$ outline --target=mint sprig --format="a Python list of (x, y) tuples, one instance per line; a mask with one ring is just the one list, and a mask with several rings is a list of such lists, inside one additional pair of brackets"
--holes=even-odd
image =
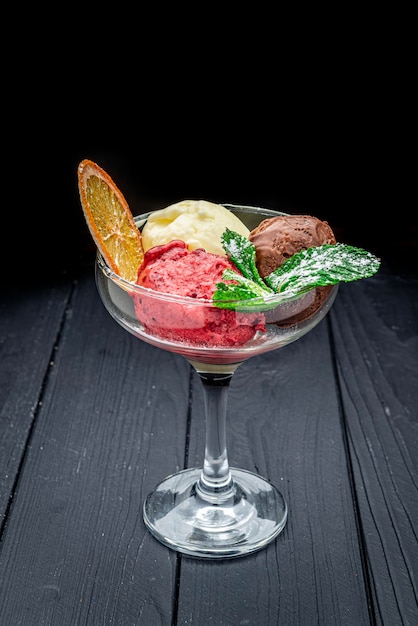
[[(339, 243), (332, 245), (328, 244), (303, 250), (295, 254), (263, 280), (260, 276), (256, 266), (256, 254), (255, 247), (247, 238), (226, 228), (221, 240), (224, 248), (231, 260), (242, 273), (241, 275), (231, 270), (225, 270), (222, 277), (224, 281), (235, 281), (217, 283), (213, 299), (215, 305), (224, 308), (258, 311), (274, 308), (283, 300), (301, 295), (316, 287), (334, 285), (340, 282), (349, 282), (370, 277), (376, 273), (380, 266), (380, 260), (368, 251), (350, 245)], [(251, 304), (245, 305), (245, 300), (252, 300)], [(276, 294), (282, 296), (272, 298)]]
[(238, 269), (242, 272), (243, 276), (259, 285), (264, 290), (271, 291), (263, 281), (259, 274), (256, 264), (256, 253), (255, 246), (245, 237), (227, 228), (221, 237), (221, 242), (225, 251)]
[[(252, 300), (249, 306), (244, 305), (245, 309), (249, 308), (253, 311), (269, 309), (265, 302), (265, 296), (274, 295), (274, 290), (265, 283), (259, 274), (256, 264), (256, 255), (255, 246), (245, 237), (227, 228), (221, 237), (223, 248), (242, 275), (232, 270), (224, 270), (222, 279), (235, 282), (219, 283), (213, 296), (213, 300), (217, 306), (231, 309), (242, 308), (242, 304), (237, 305), (237, 301)], [(275, 302), (274, 307), (278, 305)]]
[(326, 244), (319, 247), (315, 247), (300, 251), (288, 259), (278, 268), (265, 278), (266, 283), (277, 293), (286, 292), (302, 293), (318, 286), (334, 285), (340, 282), (349, 282), (370, 277), (376, 273), (380, 265), (380, 260), (372, 254), (364, 249), (341, 243), (332, 245)]
[[(264, 284), (264, 287), (254, 281), (243, 276), (232, 270), (226, 269), (223, 273), (223, 280), (237, 281), (234, 283), (217, 283), (217, 288), (213, 296), (213, 300), (218, 307), (224, 308), (246, 310), (250, 309), (253, 311), (266, 310), (277, 307), (277, 300), (275, 299), (274, 304), (269, 306), (265, 298), (270, 295), (275, 295), (275, 292)], [(251, 300), (250, 305), (242, 302)]]

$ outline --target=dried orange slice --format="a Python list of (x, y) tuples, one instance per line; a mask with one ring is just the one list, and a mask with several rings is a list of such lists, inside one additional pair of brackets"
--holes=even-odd
[(108, 174), (95, 163), (85, 158), (78, 166), (78, 184), (81, 203), (86, 221), (94, 241), (102, 256), (110, 268), (121, 277), (132, 282), (136, 281), (138, 269), (144, 259), (144, 252), (140, 233), (135, 223), (126, 199)]

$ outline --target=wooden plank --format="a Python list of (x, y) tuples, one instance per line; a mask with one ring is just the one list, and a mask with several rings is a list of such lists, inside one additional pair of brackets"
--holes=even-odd
[(13, 493), (13, 488), (26, 447), (32, 425), (42, 397), (42, 385), (48, 371), (53, 365), (55, 344), (72, 286), (64, 283), (57, 286), (32, 286), (26, 285), (4, 290), (0, 302), (0, 519), (3, 519)]
[(102, 305), (92, 277), (78, 283), (56, 351), (54, 368), (50, 371), (27, 454), (8, 519), (1, 552), (0, 624), (27, 624), (29, 615), (31, 624), (169, 624), (176, 580), (176, 556), (151, 537), (142, 521), (142, 501), (146, 493), (164, 476), (184, 466), (190, 368), (185, 360), (147, 345), (119, 327)]
[[(211, 563), (186, 558), (182, 563), (179, 602), (179, 623), (215, 623), (219, 626), (244, 623), (286, 626), (319, 624), (360, 626), (369, 624), (366, 585), (363, 577), (359, 537), (352, 503), (350, 481), (340, 417), (340, 409), (328, 336), (328, 323), (325, 319), (317, 328), (299, 341), (275, 352), (255, 358), (238, 369), (231, 384), (229, 410), (229, 439), (228, 444), (230, 464), (261, 473), (282, 490), (289, 503), (289, 519), (283, 533), (266, 549), (251, 556)], [(202, 434), (200, 425), (202, 408), (194, 403), (190, 463), (202, 462)]]
[[(228, 446), (231, 464), (259, 472), (280, 486), (289, 501), (290, 519), (280, 538), (265, 550), (248, 557), (216, 562), (179, 557), (156, 541), (145, 531), (140, 506), (146, 492), (165, 475), (181, 468), (188, 451), (188, 466), (202, 463), (204, 431), (200, 382), (192, 376), (190, 450), (186, 450), (190, 368), (184, 360), (147, 345), (122, 330), (103, 308), (91, 277), (77, 286), (45, 381), (10, 351), (1, 375), (28, 367), (6, 399), (12, 416), (25, 381), (37, 396), (43, 383), (42, 404), (33, 418), (31, 438), (4, 533), (0, 558), (0, 623), (69, 624), (113, 623), (130, 624), (251, 623), (304, 626), (314, 624), (416, 624), (416, 596), (416, 463), (417, 281), (384, 275), (341, 288), (329, 317), (305, 338), (279, 351), (256, 358), (238, 369), (231, 386)], [(362, 574), (361, 549), (365, 546), (374, 604), (371, 618), (368, 613), (367, 581)], [(357, 528), (350, 483), (350, 471), (354, 475), (360, 524)], [(339, 375), (332, 362), (334, 343)], [(346, 456), (345, 428), (351, 455)], [(39, 326), (39, 338), (50, 336)]]
[(417, 410), (418, 400), (418, 275), (392, 275), (383, 269), (376, 277), (343, 287), (335, 307), (338, 314), (332, 318), (339, 366), (339, 376), (352, 465), (355, 479), (355, 489), (367, 555), (367, 561), (377, 623), (411, 625), (418, 624), (417, 584), (418, 580), (418, 496), (417, 479), (418, 461), (417, 448), (418, 426)]

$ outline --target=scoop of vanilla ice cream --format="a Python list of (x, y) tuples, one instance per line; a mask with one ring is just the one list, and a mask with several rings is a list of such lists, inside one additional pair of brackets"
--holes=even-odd
[(142, 231), (142, 243), (145, 252), (152, 247), (162, 245), (174, 240), (181, 240), (185, 242), (190, 250), (202, 248), (211, 253), (226, 256), (221, 243), (221, 236), (227, 228), (236, 232), (248, 238), (249, 234), (248, 228), (242, 223), (240, 219), (223, 206), (203, 200), (185, 200), (152, 213), (148, 219)]

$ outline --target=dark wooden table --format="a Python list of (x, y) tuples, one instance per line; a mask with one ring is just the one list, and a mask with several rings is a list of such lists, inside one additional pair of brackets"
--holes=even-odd
[(106, 312), (95, 287), (92, 266), (56, 282), (11, 286), (0, 299), (0, 512), (2, 521), (0, 551), (0, 626), (193, 625), (322, 626), (417, 625), (418, 533), (418, 274), (391, 268), (384, 265), (372, 279), (341, 286), (331, 313), (307, 336), (280, 350), (253, 359), (239, 367), (231, 384), (228, 425), (229, 464), (259, 472), (281, 488), (289, 503), (289, 520), (282, 534), (269, 547), (250, 556), (226, 560), (207, 561), (181, 556), (158, 543), (144, 527), (141, 508), (145, 494), (168, 473), (202, 464), (205, 430), (200, 382), (185, 359), (145, 344), (122, 329)]

